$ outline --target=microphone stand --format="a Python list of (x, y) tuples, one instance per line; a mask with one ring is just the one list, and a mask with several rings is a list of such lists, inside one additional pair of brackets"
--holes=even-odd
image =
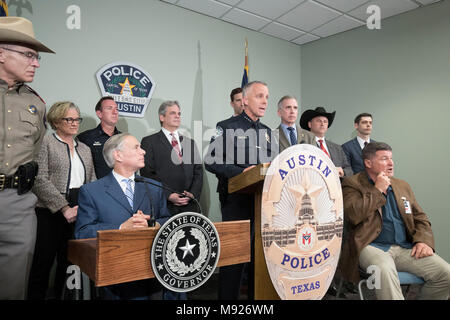
[[(200, 205), (198, 201), (195, 197), (191, 197), (180, 192), (174, 190), (169, 187), (166, 186), (161, 183), (162, 184), (157, 184), (147, 180), (141, 177), (135, 177), (135, 182), (138, 182), (152, 185), (170, 192), (178, 194), (181, 197), (187, 197), (194, 201), (196, 204), (198, 208), (200, 213), (202, 214), (202, 210)], [(148, 189), (147, 189), (148, 191), (150, 190)]]

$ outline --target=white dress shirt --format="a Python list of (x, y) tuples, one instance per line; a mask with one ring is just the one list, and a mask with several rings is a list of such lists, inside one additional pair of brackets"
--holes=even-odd
[[(76, 150), (77, 143), (74, 139), (73, 143), (74, 147), (74, 151), (70, 156), (70, 163), (71, 161), (70, 170), (70, 180), (69, 189), (78, 188), (79, 188), (84, 184), (85, 176), (85, 169), (83, 164)], [(65, 143), (59, 136), (55, 133), (55, 137), (62, 142)]]
[(370, 139), (369, 137), (368, 141), (363, 140), (361, 137), (357, 136), (357, 140), (362, 150), (365, 146), (364, 144), (365, 142), (370, 143)]
[(162, 130), (164, 134), (168, 140), (171, 145), (172, 145), (172, 135), (174, 135), (178, 143), (178, 145), (180, 149), (180, 151), (182, 150), (180, 141), (179, 136), (178, 130), (174, 131), (173, 133), (162, 127)]
[(323, 145), (327, 151), (330, 156), (330, 153), (325, 140), (325, 138), (326, 137), (320, 138), (316, 136), (315, 137), (316, 141), (316, 145), (320, 148), (320, 144), (319, 140), (323, 140), (322, 145), (323, 143)]
[(125, 195), (126, 193), (127, 183), (121, 180), (126, 179), (131, 179), (131, 185), (133, 193), (134, 193), (135, 187), (135, 183), (134, 178), (135, 180), (135, 174), (129, 177), (125, 177), (119, 174), (113, 170), (112, 172), (115, 179), (116, 179)]

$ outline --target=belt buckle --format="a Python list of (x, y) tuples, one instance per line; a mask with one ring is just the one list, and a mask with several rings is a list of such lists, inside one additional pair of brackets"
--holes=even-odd
[(5, 186), (6, 176), (7, 175), (1, 174), (0, 175), (0, 191), (3, 191)]

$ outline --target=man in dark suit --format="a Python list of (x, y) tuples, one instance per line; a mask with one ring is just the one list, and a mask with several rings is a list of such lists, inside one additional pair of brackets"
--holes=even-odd
[(313, 134), (308, 131), (302, 129), (296, 122), (298, 117), (298, 113), (299, 109), (297, 100), (294, 96), (286, 95), (279, 100), (278, 105), (278, 110), (277, 112), (281, 120), (279, 127), (278, 128), (279, 153), (291, 146), (297, 144), (305, 143), (315, 145), (315, 138)]
[[(155, 186), (135, 182), (135, 172), (144, 166), (144, 157), (145, 151), (141, 149), (138, 140), (129, 134), (124, 133), (112, 136), (104, 145), (103, 153), (108, 166), (114, 169), (108, 175), (96, 181), (82, 186), (79, 193), (79, 204), (75, 229), (75, 235), (76, 239), (85, 238), (95, 238), (99, 230), (146, 228), (149, 222), (150, 218), (155, 219), (157, 226), (163, 224), (170, 216), (167, 208), (163, 190)], [(145, 280), (111, 286), (106, 287), (103, 296), (107, 299), (145, 299), (153, 293), (160, 291), (160, 285), (153, 280)], [(151, 182), (158, 184), (158, 182), (148, 179)]]
[(167, 195), (168, 208), (172, 215), (182, 212), (186, 212), (190, 211), (199, 212), (199, 208), (193, 198), (199, 199), (201, 193), (203, 180), (203, 168), (200, 156), (194, 141), (186, 137), (180, 135), (178, 130), (181, 120), (180, 104), (176, 101), (166, 101), (161, 104), (158, 112), (161, 125), (161, 130), (154, 134), (143, 138), (141, 144), (146, 153), (145, 158), (145, 167), (140, 170), (141, 175), (159, 181), (164, 185), (176, 191)]
[(325, 139), (326, 132), (333, 122), (336, 112), (329, 113), (322, 107), (318, 107), (314, 109), (306, 110), (302, 115), (300, 121), (300, 126), (304, 129), (310, 131), (315, 135), (316, 145), (326, 153), (332, 160), (338, 171), (340, 178), (351, 176), (353, 173), (346, 156), (341, 146), (329, 140)]
[(375, 141), (370, 138), (371, 133), (372, 129), (372, 115), (368, 113), (361, 113), (355, 118), (354, 122), (354, 126), (357, 132), (357, 137), (343, 144), (342, 148), (347, 157), (348, 160), (351, 165), (353, 173), (355, 174), (365, 170), (364, 164), (362, 158), (362, 150), (367, 144)]

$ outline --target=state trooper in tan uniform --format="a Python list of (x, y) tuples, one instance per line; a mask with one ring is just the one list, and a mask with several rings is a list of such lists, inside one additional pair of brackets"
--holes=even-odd
[(25, 299), (29, 270), (31, 266), (35, 243), (36, 233), (36, 218), (34, 210), (37, 198), (30, 190), (38, 170), (36, 160), (42, 140), (46, 132), (45, 119), (46, 108), (44, 101), (29, 87), (25, 83), (32, 82), (40, 59), (38, 51), (55, 53), (35, 39), (32, 23), (28, 19), (17, 17), (0, 17), (0, 300), (11, 299)]

